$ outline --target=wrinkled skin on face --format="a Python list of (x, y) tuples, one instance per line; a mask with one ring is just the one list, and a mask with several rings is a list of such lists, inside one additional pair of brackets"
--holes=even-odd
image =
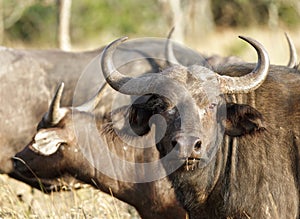
[[(206, 71), (197, 65), (187, 69), (178, 66), (168, 70), (171, 72), (177, 71), (184, 75), (189, 71), (194, 72), (198, 71), (199, 75), (188, 73), (186, 77), (181, 77), (181, 80), (175, 83), (179, 91), (186, 90), (185, 96), (173, 100), (159, 95), (150, 95), (142, 97), (138, 102), (131, 107), (130, 118), (130, 122), (133, 129), (138, 135), (142, 135), (149, 131), (149, 127), (148, 123), (152, 115), (158, 114), (162, 116), (163, 120), (159, 120), (155, 121), (162, 124), (157, 124), (156, 132), (161, 132), (163, 125), (167, 123), (167, 129), (163, 138), (157, 146), (163, 150), (162, 157), (175, 150), (178, 158), (183, 161), (190, 157), (198, 160), (202, 159), (203, 162), (207, 162), (210, 158), (224, 135), (218, 133), (223, 131), (221, 120), (225, 118), (224, 101), (217, 91), (209, 91), (211, 86), (216, 85), (217, 81), (212, 72), (211, 75), (206, 74), (204, 79), (200, 78), (201, 71)], [(202, 80), (203, 89), (199, 89), (194, 81)], [(178, 142), (185, 145), (187, 147), (179, 147)], [(195, 151), (190, 150), (192, 145), (196, 146)], [(172, 94), (166, 94), (165, 96), (172, 96)], [(220, 136), (220, 139), (216, 138), (214, 136)], [(159, 147), (163, 143), (165, 147)], [(185, 102), (191, 101), (190, 105)], [(146, 102), (141, 101), (144, 98)], [(167, 75), (167, 70), (164, 74)], [(189, 132), (189, 135), (184, 134)], [(188, 86), (184, 87), (186, 83)]]
[[(159, 114), (164, 119), (159, 119), (154, 122), (157, 126), (156, 131), (160, 133), (166, 123), (167, 128), (163, 138), (156, 141), (162, 158), (171, 153), (172, 155), (165, 164), (169, 168), (174, 170), (175, 166), (179, 167), (178, 160), (180, 160), (183, 167), (188, 169), (197, 166), (205, 166), (214, 156), (223, 139), (224, 133), (237, 136), (264, 129), (261, 114), (253, 108), (247, 105), (230, 103), (226, 104), (222, 94), (218, 89), (217, 81), (213, 73), (209, 74), (206, 69), (198, 66), (193, 66), (187, 69), (178, 66), (170, 69), (169, 72), (182, 71), (181, 75), (189, 75), (180, 77), (180, 81), (177, 81), (178, 85), (182, 86), (180, 91), (185, 90), (190, 96), (193, 103), (187, 104), (185, 97), (180, 97), (177, 103), (159, 95), (151, 95), (143, 96), (132, 105), (129, 118), (131, 126), (137, 135), (145, 135), (150, 129), (149, 121), (153, 115)], [(201, 75), (202, 71), (205, 71), (205, 76)], [(167, 70), (163, 73), (167, 75)], [(171, 96), (170, 93), (165, 96)], [(197, 81), (197, 85), (194, 81)]]

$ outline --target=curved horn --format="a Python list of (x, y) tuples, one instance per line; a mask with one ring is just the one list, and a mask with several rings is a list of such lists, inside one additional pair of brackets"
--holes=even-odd
[(49, 109), (46, 115), (45, 116), (45, 120), (51, 124), (53, 125), (58, 123), (62, 118), (64, 115), (61, 110), (60, 108), (60, 104), (64, 87), (64, 83), (62, 82), (58, 87), (54, 96), (49, 107)]
[(101, 56), (101, 60), (100, 61), (103, 74), (106, 81), (111, 87), (117, 91), (119, 91), (122, 86), (128, 82), (131, 78), (125, 76), (118, 71), (115, 67), (113, 63), (113, 54), (117, 47), (119, 45), (124, 41), (128, 39), (128, 37), (123, 37), (114, 41), (107, 46), (104, 50)]
[[(146, 76), (135, 78), (125, 76), (118, 71), (114, 66), (112, 57), (115, 50), (119, 44), (120, 44), (127, 39), (127, 37), (123, 37), (123, 38), (118, 39), (109, 44), (104, 50), (102, 54), (100, 62), (101, 62), (101, 64), (102, 72), (106, 81), (112, 88), (121, 93), (129, 95), (139, 95), (150, 90), (152, 86), (148, 86), (153, 78), (153, 76)], [(136, 85), (134, 86), (125, 86), (128, 81), (133, 82), (129, 84), (132, 85)]]
[(114, 89), (122, 93), (127, 94), (127, 92), (124, 92), (119, 89), (130, 80), (132, 80), (132, 78), (131, 77), (127, 77), (120, 73), (115, 67), (113, 63), (113, 54), (117, 47), (123, 42), (129, 38), (127, 37), (122, 37), (110, 43), (103, 51), (100, 60), (102, 72), (104, 77), (106, 81), (106, 83), (102, 85), (95, 96), (85, 103), (79, 106), (78, 106), (74, 108), (80, 111), (91, 112), (92, 112), (98, 104), (102, 98), (102, 97), (105, 93), (104, 90), (107, 84), (108, 84)]
[(269, 68), (270, 62), (268, 54), (264, 47), (258, 42), (256, 40), (246, 37), (240, 36), (238, 37), (244, 40), (253, 46), (257, 52), (258, 58), (258, 62), (254, 70), (250, 73), (244, 76), (239, 77), (219, 76), (218, 77), (221, 88), (221, 90), (225, 93), (247, 93), (252, 91), (256, 89), (263, 83), (267, 76)]
[(298, 61), (296, 49), (292, 40), (288, 34), (286, 32), (285, 34), (286, 38), (288, 42), (289, 48), (290, 57), (289, 62), (288, 61), (287, 67), (294, 68), (298, 63), (297, 64)]
[(102, 97), (105, 93), (105, 91), (104, 90), (107, 84), (106, 81), (100, 88), (97, 93), (96, 95), (86, 102), (79, 106), (75, 107), (76, 110), (87, 112), (92, 112), (96, 107), (102, 98)]
[(175, 56), (173, 48), (173, 44), (172, 44), (171, 40), (170, 40), (175, 28), (174, 26), (170, 31), (167, 38), (165, 51), (166, 57), (166, 61), (168, 66), (173, 66), (175, 64), (180, 65), (180, 64), (176, 57)]

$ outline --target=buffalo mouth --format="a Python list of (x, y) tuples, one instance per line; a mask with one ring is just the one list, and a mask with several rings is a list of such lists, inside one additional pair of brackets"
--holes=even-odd
[(57, 192), (62, 191), (67, 191), (76, 190), (82, 188), (83, 184), (74, 178), (70, 176), (65, 176), (60, 178), (54, 179), (46, 179), (34, 177), (35, 178), (28, 177), (17, 171), (14, 171), (9, 174), (10, 178), (11, 177), (27, 184), (34, 188), (35, 188), (45, 193)]
[[(181, 171), (192, 171), (198, 168), (205, 166), (206, 162), (205, 163), (205, 159), (196, 157), (177, 157), (168, 160), (168, 168), (175, 168)], [(179, 164), (181, 165), (178, 165)]]
[(202, 161), (202, 159), (201, 158), (187, 157), (188, 158), (184, 158), (182, 159), (184, 163), (182, 166), (186, 171), (192, 171), (196, 169), (200, 164)]

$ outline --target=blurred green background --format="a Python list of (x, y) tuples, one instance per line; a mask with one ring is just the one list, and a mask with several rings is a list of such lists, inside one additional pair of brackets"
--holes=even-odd
[[(166, 37), (170, 28), (175, 24), (179, 32), (177, 39), (187, 42), (192, 41), (197, 42), (209, 37), (209, 34), (220, 34), (227, 30), (243, 29), (254, 29), (272, 31), (278, 30), (292, 32), (299, 29), (300, 19), (300, 0), (294, 0), (180, 0), (149, 0), (145, 1), (137, 0), (71, 0), (69, 35), (73, 50), (78, 49), (82, 50), (97, 47), (121, 36), (140, 37), (150, 36), (157, 37)], [(59, 4), (61, 0), (0, 0), (0, 41), (2, 45), (14, 47), (47, 48), (58, 48), (58, 32)], [(235, 52), (240, 46), (233, 48), (226, 48)]]

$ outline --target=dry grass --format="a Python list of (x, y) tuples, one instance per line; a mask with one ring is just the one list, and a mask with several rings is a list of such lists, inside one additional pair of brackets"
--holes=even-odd
[(71, 219), (92, 218), (125, 219), (140, 218), (134, 208), (116, 199), (111, 196), (89, 187), (74, 191), (54, 193), (50, 195), (46, 195), (37, 190), (33, 189), (26, 185), (10, 178), (4, 175), (0, 175), (0, 218), (26, 219), (39, 218), (64, 219), (73, 218)]

